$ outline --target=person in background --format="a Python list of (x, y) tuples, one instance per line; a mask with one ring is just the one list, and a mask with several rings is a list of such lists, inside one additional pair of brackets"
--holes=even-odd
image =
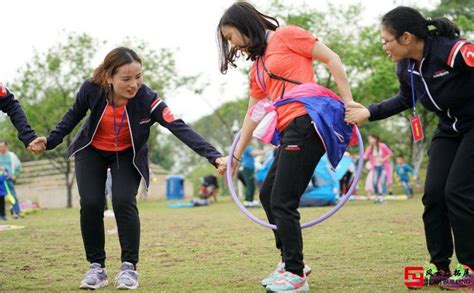
[(260, 203), (254, 199), (254, 196), (256, 188), (255, 169), (255, 157), (261, 155), (265, 154), (265, 150), (257, 150), (249, 145), (245, 150), (241, 158), (241, 169), (238, 174), (239, 178), (242, 182), (245, 187), (245, 196), (243, 204), (247, 207), (259, 207)]
[(409, 197), (413, 197), (413, 189), (410, 183), (410, 174), (416, 176), (415, 170), (407, 163), (404, 162), (403, 157), (399, 156), (396, 159), (397, 164), (395, 168), (398, 177), (402, 186), (404, 193)]
[[(370, 167), (373, 172), (373, 189), (376, 196), (375, 204), (385, 203), (385, 200), (383, 196), (387, 194), (387, 181), (391, 181), (390, 161), (389, 161), (393, 153), (386, 144), (380, 142), (380, 137), (374, 134), (370, 134), (368, 139), (369, 145), (364, 154), (364, 159), (369, 160), (370, 164)], [(381, 184), (382, 188), (379, 187)]]
[(7, 220), (5, 204), (5, 197), (7, 196), (8, 192), (7, 179), (8, 181), (8, 173), (0, 163), (0, 220), (4, 220), (5, 221)]
[(17, 194), (15, 188), (15, 182), (21, 172), (21, 163), (17, 156), (13, 152), (9, 151), (8, 146), (8, 142), (4, 140), (0, 140), (0, 165), (4, 166), (5, 169), (9, 176), (6, 182), (10, 191), (10, 192), (14, 199), (14, 204), (12, 204), (10, 211), (14, 219), (18, 219), (21, 215), (20, 205)]

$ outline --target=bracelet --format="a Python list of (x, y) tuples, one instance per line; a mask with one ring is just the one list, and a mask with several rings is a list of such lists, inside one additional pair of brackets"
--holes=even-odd
[(242, 160), (236, 157), (234, 153), (233, 156), (232, 154), (233, 158), (240, 162), (242, 161)]

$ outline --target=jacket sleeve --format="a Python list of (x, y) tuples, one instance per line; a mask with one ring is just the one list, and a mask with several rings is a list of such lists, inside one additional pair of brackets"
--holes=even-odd
[(407, 81), (402, 78), (402, 70), (400, 64), (397, 67), (397, 73), (400, 85), (398, 94), (394, 96), (379, 103), (369, 105), (368, 109), (370, 113), (369, 121), (374, 121), (384, 119), (392, 116), (412, 107), (411, 89)]
[(157, 122), (164, 127), (165, 127), (175, 136), (198, 154), (208, 159), (210, 163), (216, 166), (215, 162), (217, 158), (222, 157), (222, 154), (218, 151), (208, 142), (193, 129), (180, 119), (175, 119), (172, 113), (164, 101), (163, 101), (158, 97), (154, 97), (150, 106), (150, 113), (152, 120)]
[(463, 71), (474, 71), (474, 45), (469, 42), (470, 41), (464, 40), (458, 40), (451, 48), (448, 58), (446, 62), (449, 67)]
[(52, 130), (47, 139), (47, 150), (53, 149), (63, 141), (64, 137), (68, 135), (74, 128), (84, 117), (89, 109), (87, 93), (87, 88), (88, 82), (85, 82), (81, 87), (79, 91), (76, 96), (75, 102), (58, 123), (53, 131)]
[(380, 144), (382, 149), (383, 149), (384, 156), (393, 156), (393, 153), (391, 149), (385, 144)]
[(31, 127), (28, 122), (25, 114), (19, 103), (15, 98), (13, 94), (7, 89), (0, 84), (0, 109), (8, 115), (12, 123), (17, 130), (18, 134), (18, 138), (22, 141), (26, 148), (31, 141), (32, 141), (37, 137), (34, 130)]

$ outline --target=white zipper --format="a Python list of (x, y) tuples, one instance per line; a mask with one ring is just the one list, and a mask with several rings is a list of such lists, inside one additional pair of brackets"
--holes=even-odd
[(105, 113), (107, 108), (108, 102), (107, 102), (106, 106), (103, 111), (99, 120), (92, 136), (91, 135), (91, 139), (84, 147), (80, 148), (70, 155), (67, 159), (68, 160), (69, 160), (78, 152), (84, 149), (91, 144), (102, 119)]
[(433, 98), (425, 81), (422, 74), (422, 66), (425, 59), (426, 58), (423, 58), (420, 63), (420, 67), (419, 70), (421, 79), (425, 87), (427, 93), (431, 101), (436, 108), (440, 111), (442, 111), (442, 110), (436, 103)]
[[(419, 70), (421, 79), (425, 87), (427, 93), (431, 101), (436, 108), (440, 111), (442, 111), (442, 110), (436, 103), (433, 98), (425, 81), (422, 74), (422, 66), (425, 59), (426, 58), (423, 58), (420, 63), (420, 68)], [(456, 127), (456, 124), (458, 120), (455, 116), (451, 116), (450, 114), (450, 110), (448, 107), (447, 112), (447, 116), (450, 118), (455, 120), (452, 125), (452, 127), (455, 132), (459, 132)]]
[(147, 192), (150, 184), (146, 182), (145, 178), (136, 165), (134, 161), (136, 153), (135, 152), (135, 148), (133, 136), (131, 124), (128, 113), (127, 109), (125, 106), (125, 111), (126, 113), (129, 126), (129, 130), (131, 138), (133, 154), (132, 163), (140, 175), (144, 180), (145, 182)]
[(459, 132), (456, 127), (456, 124), (458, 120), (455, 116), (451, 116), (450, 114), (450, 110), (448, 107), (447, 113), (448, 117), (455, 120), (452, 125), (452, 127), (455, 132)]

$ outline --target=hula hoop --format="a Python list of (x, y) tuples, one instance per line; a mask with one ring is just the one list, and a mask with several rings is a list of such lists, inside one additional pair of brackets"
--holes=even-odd
[[(314, 220), (300, 225), (302, 229), (308, 228), (324, 221), (330, 217), (338, 211), (347, 201), (350, 197), (356, 186), (358, 181), (359, 181), (363, 166), (364, 151), (362, 138), (360, 134), (359, 130), (356, 125), (355, 127), (358, 140), (359, 150), (359, 160), (356, 172), (356, 175), (349, 189), (346, 194), (342, 197), (336, 206), (331, 210), (325, 214)], [(232, 167), (233, 155), (237, 144), (240, 138), (240, 130), (236, 135), (230, 149), (227, 164), (226, 177), (228, 184), (229, 190), (234, 201), (242, 212), (249, 218), (254, 222), (264, 227), (276, 230), (277, 229), (276, 225), (271, 224), (264, 221), (258, 218), (251, 213), (241, 202), (236, 194), (232, 179)]]

